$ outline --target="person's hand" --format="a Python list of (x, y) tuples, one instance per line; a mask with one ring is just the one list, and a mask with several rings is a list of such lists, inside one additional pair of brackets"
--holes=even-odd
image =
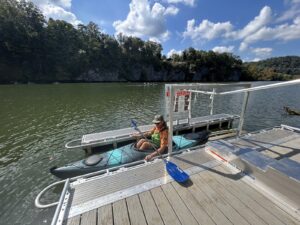
[(150, 154), (146, 156), (145, 159), (146, 161), (150, 161), (152, 159), (152, 155)]
[(135, 134), (131, 134), (130, 136), (135, 138), (139, 138), (140, 136), (140, 134), (138, 133), (133, 133)]

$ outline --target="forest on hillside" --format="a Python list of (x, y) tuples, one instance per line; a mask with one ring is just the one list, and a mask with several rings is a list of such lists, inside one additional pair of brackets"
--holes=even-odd
[[(272, 67), (272, 63), (266, 62), (262, 64), (243, 63), (239, 57), (230, 53), (216, 53), (212, 51), (205, 51), (188, 48), (181, 55), (173, 54), (169, 59), (162, 54), (162, 44), (150, 41), (145, 41), (136, 37), (130, 37), (120, 34), (116, 37), (104, 33), (93, 21), (86, 25), (80, 24), (76, 27), (63, 20), (46, 19), (39, 9), (31, 2), (23, 0), (0, 0), (0, 83), (22, 83), (35, 82), (39, 83), (58, 82), (138, 81), (228, 81), (251, 80), (278, 80), (291, 79), (293, 74), (299, 74), (299, 58), (290, 57), (292, 64), (285, 67), (291, 70), (281, 70), (281, 64), (273, 62), (277, 67)], [(284, 57), (283, 60), (282, 68), (287, 65)]]
[(256, 74), (251, 73), (253, 77), (258, 76), (258, 74), (262, 72), (263, 70), (266, 74), (269, 70), (269, 73), (276, 74), (279, 76), (293, 77), (295, 75), (300, 75), (300, 57), (298, 56), (284, 56), (286, 57), (281, 57), (271, 58), (264, 60), (263, 60), (256, 62), (245, 63), (245, 67), (246, 65), (251, 71), (251, 69), (256, 71)]

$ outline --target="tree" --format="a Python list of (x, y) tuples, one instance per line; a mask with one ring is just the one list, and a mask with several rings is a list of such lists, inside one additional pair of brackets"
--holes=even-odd
[(45, 29), (45, 43), (46, 48), (45, 57), (45, 63), (47, 74), (47, 78), (52, 81), (67, 81), (71, 80), (77, 76), (82, 72), (81, 67), (81, 60), (82, 56), (80, 39), (79, 38), (78, 31), (71, 24), (61, 20), (54, 20), (50, 18), (48, 22), (48, 25)]
[(43, 70), (42, 65), (41, 57), (43, 53), (42, 48), (44, 39), (43, 38), (43, 28), (45, 24), (45, 20), (44, 17), (37, 7), (35, 7), (33, 3), (23, 0), (19, 1), (15, 0), (2, 0), (0, 6), (0, 58), (4, 65), (11, 67), (18, 68), (11, 78), (8, 74), (2, 74), (0, 80), (4, 81), (7, 79), (15, 81), (26, 81), (39, 79), (39, 77)]

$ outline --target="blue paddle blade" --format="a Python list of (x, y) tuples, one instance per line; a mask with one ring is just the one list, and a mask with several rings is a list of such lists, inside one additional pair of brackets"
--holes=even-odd
[(180, 183), (186, 182), (189, 178), (189, 175), (182, 170), (175, 164), (169, 161), (165, 161), (166, 163), (166, 167), (167, 171), (172, 178), (176, 181)]
[(135, 122), (132, 118), (131, 122), (131, 126), (135, 129), (137, 129), (137, 125), (136, 120)]

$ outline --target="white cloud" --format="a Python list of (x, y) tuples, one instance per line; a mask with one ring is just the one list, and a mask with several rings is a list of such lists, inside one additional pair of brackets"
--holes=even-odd
[(182, 55), (182, 51), (180, 50), (176, 51), (178, 50), (172, 49), (167, 53), (167, 58), (170, 58), (173, 54)]
[(248, 48), (248, 44), (244, 42), (241, 42), (239, 49), (240, 51), (244, 51)]
[(173, 3), (174, 4), (178, 3), (182, 3), (189, 6), (194, 6), (195, 4), (195, 0), (165, 0), (169, 3)]
[(197, 41), (203, 39), (210, 40), (223, 36), (231, 31), (233, 27), (230, 22), (216, 23), (211, 22), (207, 20), (204, 20), (197, 26), (194, 19), (187, 21), (187, 27), (183, 34), (183, 37), (187, 38), (188, 37), (192, 39), (193, 41)]
[(250, 61), (254, 62), (257, 62), (263, 59), (257, 57), (248, 61), (252, 62)]
[[(249, 45), (255, 43), (259, 41), (270, 41), (274, 40), (287, 41), (291, 40), (300, 39), (300, 16), (296, 17), (291, 24), (286, 23), (272, 27), (267, 26), (270, 21), (271, 17), (271, 9), (264, 7), (261, 11), (259, 16), (252, 21), (244, 28), (240, 31), (232, 32), (237, 34), (235, 37), (238, 39), (242, 39), (239, 49), (240, 51), (244, 51), (248, 49)], [(248, 25), (252, 24), (252, 26)], [(245, 29), (248, 27), (249, 29)], [(249, 28), (251, 27), (254, 29)]]
[(70, 8), (71, 6), (71, 4), (72, 0), (50, 0), (48, 1), (53, 3), (53, 4), (61, 6), (65, 8)]
[(272, 17), (272, 12), (270, 7), (266, 6), (261, 9), (260, 14), (247, 24), (243, 29), (227, 34), (229, 36), (227, 37), (232, 37), (236, 39), (242, 39), (254, 33), (263, 27), (267, 25), (271, 21)]
[(267, 57), (271, 55), (273, 49), (271, 48), (254, 48), (251, 50), (256, 56), (263, 57)]
[(169, 6), (171, 7), (167, 7), (164, 14), (167, 15), (177, 15), (179, 11), (179, 9), (173, 6)]
[(294, 0), (290, 2), (289, 3), (290, 8), (287, 9), (289, 10), (284, 11), (280, 17), (275, 21), (280, 22), (281, 22), (289, 20), (294, 18), (299, 15), (300, 15), (300, 0)]
[(170, 37), (171, 33), (168, 31), (167, 31), (163, 33), (158, 37), (160, 38), (154, 37), (150, 37), (149, 40), (155, 42), (159, 43), (167, 41)]
[(212, 49), (215, 53), (216, 52), (220, 53), (231, 52), (229, 53), (233, 52), (234, 48), (234, 46), (227, 46), (229, 47), (223, 46), (217, 46)]
[(55, 19), (64, 20), (74, 25), (78, 25), (81, 21), (77, 19), (77, 17), (71, 12), (68, 10), (71, 8), (72, 0), (32, 0), (33, 3), (38, 6), (38, 7), (42, 12), (45, 16), (47, 18), (51, 18)]
[[(183, 37), (192, 39), (195, 43), (197, 41), (210, 40), (218, 38), (223, 38), (229, 40), (241, 41), (239, 48), (240, 51), (244, 51), (248, 49), (252, 50), (253, 54), (256, 51), (251, 48), (251, 44), (261, 41), (288, 41), (293, 40), (300, 39), (300, 16), (294, 17), (292, 22), (276, 25), (271, 22), (277, 20), (272, 15), (272, 9), (268, 6), (264, 6), (260, 11), (259, 15), (257, 16), (241, 29), (235, 31), (230, 21), (214, 23), (207, 20), (204, 20), (197, 26), (194, 19), (188, 21), (186, 29), (183, 33)], [(271, 54), (272, 50), (266, 48), (262, 48), (259, 54)], [(218, 46), (214, 50), (223, 51), (223, 48), (217, 48)], [(300, 0), (296, 2), (300, 4)], [(257, 52), (258, 55), (259, 48)]]
[(171, 33), (166, 29), (166, 25), (165, 16), (168, 15), (174, 15), (179, 12), (173, 7), (166, 8), (158, 3), (154, 3), (151, 9), (148, 0), (132, 0), (129, 6), (130, 10), (127, 17), (124, 21), (119, 20), (114, 22), (113, 25), (117, 33), (122, 33), (126, 35), (132, 36), (143, 37), (148, 37), (153, 40), (159, 40), (164, 41), (168, 39)]
[(296, 17), (292, 24), (286, 24), (275, 26), (274, 28), (266, 27), (261, 28), (260, 30), (244, 39), (244, 42), (249, 43), (247, 44), (253, 43), (264, 40), (264, 41), (277, 40), (289, 41), (290, 40), (300, 39), (300, 17)]

